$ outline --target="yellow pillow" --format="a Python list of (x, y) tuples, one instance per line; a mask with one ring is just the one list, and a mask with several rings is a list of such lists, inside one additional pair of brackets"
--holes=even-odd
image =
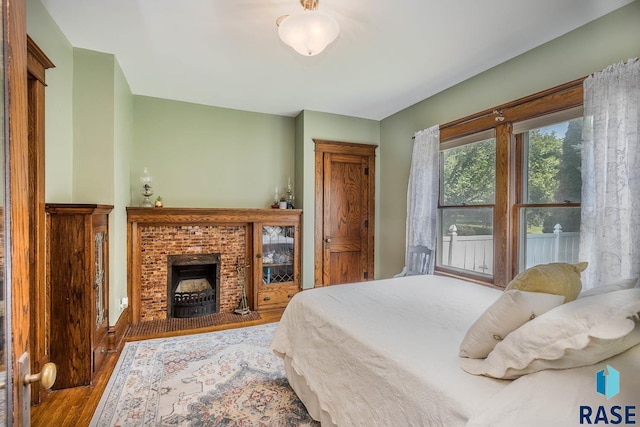
[(575, 300), (583, 287), (580, 278), (580, 273), (585, 270), (588, 265), (587, 261), (575, 264), (559, 263), (554, 263), (537, 265), (526, 270), (516, 276), (507, 286), (505, 290), (517, 289), (522, 291), (535, 292), (539, 292), (565, 296), (565, 303)]

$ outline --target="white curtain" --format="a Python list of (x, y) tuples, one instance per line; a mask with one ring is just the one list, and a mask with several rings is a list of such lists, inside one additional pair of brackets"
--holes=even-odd
[(432, 274), (434, 269), (434, 260), (436, 240), (436, 224), (438, 201), (439, 163), (439, 126), (435, 125), (427, 129), (416, 132), (414, 141), (408, 187), (407, 198), (406, 243), (407, 247), (419, 245), (429, 247), (432, 252), (426, 271), (422, 271), (419, 265), (409, 265), (415, 260), (409, 260), (405, 250), (405, 266), (401, 275), (409, 271), (425, 274)]
[(584, 116), (582, 162), (582, 187), (580, 249), (580, 260), (589, 262), (589, 266), (582, 274), (583, 288), (589, 288), (609, 283), (617, 279), (640, 276), (640, 62), (638, 58), (610, 66), (584, 80)]

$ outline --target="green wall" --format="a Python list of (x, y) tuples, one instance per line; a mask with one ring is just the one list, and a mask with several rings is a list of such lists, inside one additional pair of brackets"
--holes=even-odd
[(133, 97), (125, 77), (114, 55), (82, 49), (74, 48), (74, 77), (73, 118), (74, 130), (73, 153), (73, 177), (72, 202), (77, 203), (97, 203), (115, 206), (109, 216), (109, 232), (110, 236), (109, 253), (109, 316), (111, 325), (116, 323), (122, 311), (120, 304), (122, 298), (127, 297), (126, 228), (126, 206), (130, 205), (130, 168), (133, 140)]
[(406, 207), (406, 193), (411, 153), (411, 138), (416, 131), (438, 124), (442, 124), (576, 79), (600, 70), (611, 64), (632, 57), (640, 56), (640, 1), (636, 1), (616, 11), (513, 59), (382, 120), (381, 125), (381, 176), (380, 221), (383, 225), (378, 238), (385, 242), (377, 258), (381, 277), (389, 277), (398, 272), (404, 263)]
[(45, 123), (46, 145), (45, 159), (46, 201), (63, 203), (72, 201), (73, 154), (73, 48), (39, 0), (27, 0), (27, 30), (28, 34), (54, 64), (55, 68), (46, 71), (45, 110)]
[(125, 76), (116, 60), (114, 66), (114, 139), (113, 143), (114, 163), (113, 167), (114, 171), (114, 209), (110, 216), (111, 243), (110, 248), (110, 262), (113, 266), (111, 273), (116, 276), (110, 278), (110, 324), (114, 325), (123, 309), (120, 305), (122, 298), (127, 297), (127, 226), (126, 207), (131, 205), (130, 186), (130, 175), (133, 146), (133, 97)]
[(294, 152), (295, 118), (235, 110), (134, 95), (134, 142), (131, 175), (131, 196), (133, 205), (138, 205), (142, 202), (140, 178), (144, 167), (148, 168), (153, 179), (154, 197), (162, 195), (164, 206), (187, 207), (237, 207), (264, 208), (272, 205), (274, 190), (277, 185), (282, 193), (290, 176), (294, 182)]
[[(377, 121), (305, 110), (296, 118), (297, 136), (296, 141), (297, 181), (300, 181), (299, 175), (303, 175), (302, 189), (296, 189), (298, 206), (304, 209), (303, 217), (302, 248), (303, 254), (302, 279), (304, 288), (312, 288), (314, 284), (314, 253), (315, 201), (315, 144), (312, 139), (318, 139), (379, 145), (380, 139), (380, 123)], [(376, 220), (375, 239), (376, 269), (375, 276), (378, 276), (377, 270), (380, 241), (378, 238), (380, 228), (379, 213), (379, 206), (376, 202)], [(380, 173), (376, 172), (376, 200), (379, 200)], [(376, 152), (376, 170), (380, 170), (380, 155)]]
[(114, 133), (114, 82), (115, 56), (103, 53), (75, 48), (74, 53), (73, 119), (74, 129), (73, 173), (73, 189), (72, 196), (74, 203), (95, 203), (112, 204), (114, 197), (114, 153), (113, 149)]

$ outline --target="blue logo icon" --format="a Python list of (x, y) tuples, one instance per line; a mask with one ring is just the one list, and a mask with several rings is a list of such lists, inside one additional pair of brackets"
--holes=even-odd
[(607, 374), (604, 369), (596, 373), (596, 389), (597, 393), (604, 395), (608, 399), (612, 398), (620, 392), (620, 373), (615, 369), (608, 365), (606, 365)]

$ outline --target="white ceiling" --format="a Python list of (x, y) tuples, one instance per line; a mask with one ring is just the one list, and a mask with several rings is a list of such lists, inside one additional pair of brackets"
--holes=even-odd
[(379, 120), (479, 73), (570, 31), (628, 3), (633, 0), (349, 0), (320, 0), (319, 9), (336, 17), (341, 29), (338, 39), (322, 53), (313, 57), (302, 57), (279, 40), (275, 21), (279, 16), (303, 10), (298, 0), (41, 0), (73, 46), (115, 54), (134, 94), (279, 115), (294, 115), (304, 109)]

